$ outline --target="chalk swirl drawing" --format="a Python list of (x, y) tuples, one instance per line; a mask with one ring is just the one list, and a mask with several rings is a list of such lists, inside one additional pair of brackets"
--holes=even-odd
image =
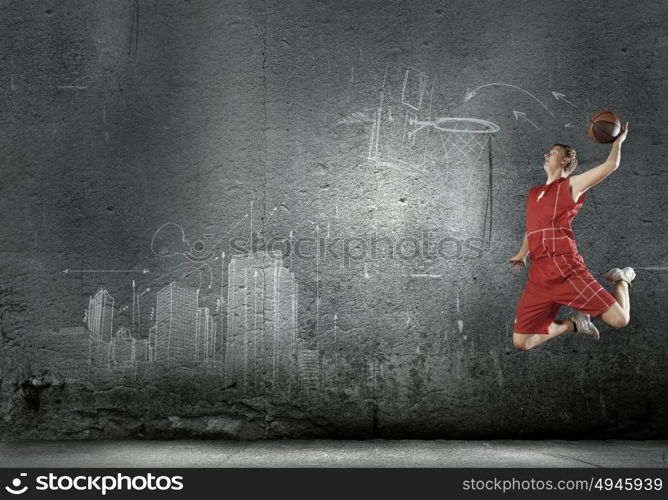
[[(180, 272), (182, 277), (194, 270), (199, 274), (199, 288), (202, 289), (204, 275), (207, 279), (207, 288), (211, 289), (213, 285), (213, 272), (211, 265), (218, 257), (213, 249), (208, 249), (205, 241), (199, 240), (192, 244), (186, 239), (185, 232), (178, 223), (168, 222), (159, 227), (155, 232), (151, 240), (150, 247), (153, 254), (161, 258), (178, 256), (182, 257), (187, 261), (165, 274)], [(205, 235), (205, 239), (213, 238), (213, 235)]]

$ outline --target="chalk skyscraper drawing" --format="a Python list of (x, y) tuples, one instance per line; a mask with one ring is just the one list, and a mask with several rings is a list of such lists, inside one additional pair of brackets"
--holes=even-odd
[(196, 334), (198, 310), (198, 289), (180, 286), (172, 282), (157, 293), (156, 326), (155, 355), (155, 362), (165, 364), (169, 366), (192, 366), (196, 359)]
[(297, 299), (297, 285), (293, 273), (284, 267), (280, 251), (271, 252), (260, 251), (247, 255), (232, 257), (228, 267), (228, 326), (225, 355), (225, 384), (236, 384), (238, 390), (248, 393), (262, 393), (266, 391), (289, 393), (294, 386), (297, 374), (296, 357)]
[(317, 391), (320, 387), (320, 353), (318, 348), (306, 348), (303, 341), (299, 344), (299, 381), (301, 391)]
[(198, 310), (195, 341), (196, 361), (199, 363), (210, 363), (215, 360), (216, 339), (217, 325), (213, 322), (213, 318), (208, 307), (202, 307)]
[(113, 297), (108, 293), (106, 289), (100, 289), (95, 296), (91, 297), (89, 301), (89, 305), (87, 315), (87, 326), (93, 337), (98, 340), (105, 342), (110, 342), (113, 334), (113, 323), (114, 301)]

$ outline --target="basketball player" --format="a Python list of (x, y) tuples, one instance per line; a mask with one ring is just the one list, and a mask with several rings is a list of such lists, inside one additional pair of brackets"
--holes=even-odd
[[(527, 283), (517, 306), (513, 331), (513, 344), (516, 349), (526, 350), (567, 332), (580, 332), (598, 340), (599, 334), (590, 317), (598, 317), (613, 328), (622, 328), (628, 324), (630, 316), (629, 287), (636, 274), (631, 267), (609, 269), (605, 278), (614, 284), (611, 294), (605, 290), (590, 273), (578, 251), (570, 223), (583, 205), (586, 192), (616, 170), (620, 162), (621, 146), (628, 132), (628, 123), (613, 143), (607, 161), (578, 175), (570, 175), (577, 166), (577, 152), (568, 145), (556, 144), (544, 156), (544, 169), (547, 175), (547, 183), (529, 189), (526, 207), (526, 231), (518, 254), (510, 258), (508, 264), (514, 269), (525, 267), (527, 254), (531, 257)], [(567, 319), (554, 319), (562, 305), (576, 309), (576, 314)]]

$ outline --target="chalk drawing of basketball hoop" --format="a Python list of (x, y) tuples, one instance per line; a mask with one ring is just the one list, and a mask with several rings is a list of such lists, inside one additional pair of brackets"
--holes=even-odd
[(489, 135), (499, 131), (501, 127), (489, 121), (475, 118), (440, 117), (432, 121), (409, 120), (409, 124), (416, 128), (408, 132), (408, 138), (412, 141), (416, 134), (426, 127), (432, 127), (439, 133), (442, 143), (441, 153), (448, 162), (465, 162), (474, 165), (478, 162), (488, 141)]
[[(447, 195), (441, 198), (444, 203), (443, 208), (454, 219), (453, 226), (474, 226), (480, 209), (486, 210), (484, 216), (480, 213), (484, 236), (486, 224), (490, 221), (489, 232), (491, 236), (492, 189), (491, 138), (501, 128), (494, 123), (479, 118), (447, 117), (436, 118), (433, 111), (433, 98), (436, 78), (431, 78), (423, 71), (408, 66), (404, 71), (391, 70), (387, 63), (375, 111), (363, 114), (371, 124), (366, 160), (376, 166), (390, 168), (437, 182), (438, 188)], [(489, 168), (485, 169), (481, 162), (486, 146), (490, 154)], [(481, 206), (481, 194), (486, 191), (488, 196), (487, 202)], [(464, 230), (457, 227), (450, 227), (455, 231)]]
[[(500, 127), (496, 124), (486, 120), (475, 118), (451, 117), (442, 117), (426, 121), (410, 120), (409, 125), (414, 128), (407, 133), (408, 141), (414, 140), (416, 135), (427, 127), (432, 128), (439, 135), (441, 144), (439, 149), (433, 152), (437, 164), (447, 166), (446, 177), (446, 183), (451, 172), (457, 171), (456, 167), (460, 165), (467, 169), (465, 185), (456, 191), (465, 200), (474, 199), (476, 194), (470, 191), (473, 175), (479, 164), (486, 147), (490, 147), (490, 140), (492, 135), (500, 131)], [(490, 178), (488, 188), (489, 203), (491, 203), (491, 169), (489, 173)], [(460, 230), (464, 221), (463, 216), (460, 220)]]

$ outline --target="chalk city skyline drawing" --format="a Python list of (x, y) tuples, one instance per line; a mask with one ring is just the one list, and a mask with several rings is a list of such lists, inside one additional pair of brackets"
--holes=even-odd
[(68, 327), (51, 332), (49, 348), (35, 359), (44, 372), (97, 386), (123, 384), (135, 387), (148, 383), (155, 383), (167, 375), (174, 375), (186, 379), (193, 377), (218, 383), (226, 390), (239, 396), (272, 395), (282, 397), (305, 396), (312, 397), (324, 390), (337, 390), (339, 381), (347, 380), (345, 391), (353, 395), (362, 393), (373, 368), (373, 360), (364, 359), (359, 349), (360, 337), (340, 328), (334, 314), (334, 326), (314, 338), (300, 338), (298, 334), (299, 287), (294, 275), (284, 264), (281, 251), (259, 251), (232, 256), (227, 266), (228, 295), (225, 305), (217, 297), (217, 311), (202, 305), (202, 290), (173, 281), (156, 292), (149, 320), (142, 323), (139, 296), (133, 283), (132, 314), (130, 324), (120, 327), (119, 313), (128, 307), (120, 308), (107, 289), (101, 288), (90, 297), (83, 318), (84, 326)]
[[(84, 326), (61, 329), (54, 333), (52, 349), (57, 355), (43, 360), (43, 367), (70, 377), (98, 381), (114, 371), (122, 371), (135, 383), (139, 371), (150, 372), (152, 367), (193, 374), (200, 373), (220, 376), (226, 387), (238, 390), (245, 394), (261, 394), (267, 391), (289, 394), (302, 388), (316, 388), (318, 384), (319, 352), (297, 337), (298, 285), (293, 274), (283, 264), (282, 254), (278, 251), (268, 252), (261, 250), (249, 254), (232, 256), (227, 267), (228, 293), (226, 305), (219, 311), (220, 321), (215, 321), (213, 311), (200, 305), (200, 289), (184, 285), (174, 281), (157, 291), (155, 307), (151, 311), (151, 323), (141, 329), (138, 298), (133, 281), (133, 310), (131, 327), (117, 325), (118, 314), (114, 297), (103, 287), (90, 297), (84, 313)], [(227, 329), (220, 328), (224, 319)]]

